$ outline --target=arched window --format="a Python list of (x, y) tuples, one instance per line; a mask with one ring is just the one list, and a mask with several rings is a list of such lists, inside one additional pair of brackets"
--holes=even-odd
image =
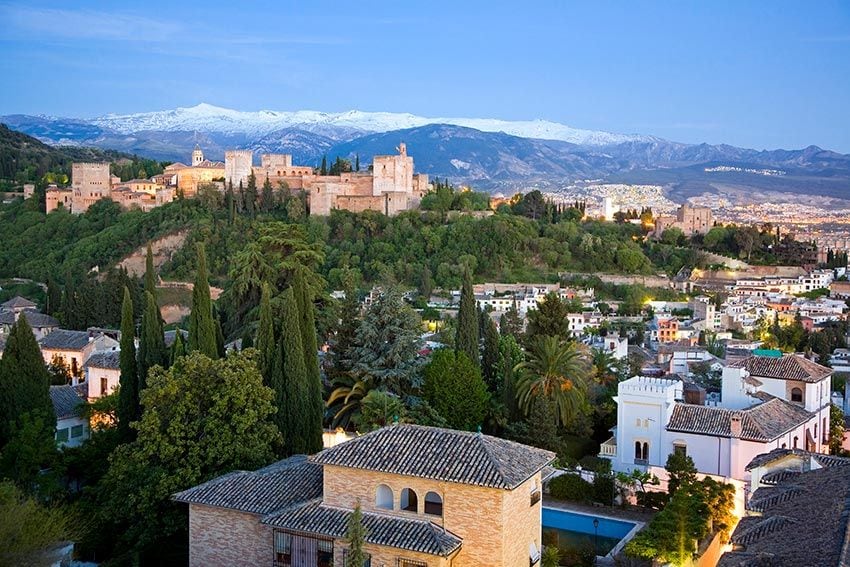
[(787, 444), (786, 443), (782, 443), (781, 447), (782, 449), (786, 449), (787, 448)]
[(791, 389), (791, 401), (794, 402), (802, 402), (803, 400), (803, 394), (801, 389), (797, 387)]
[(405, 488), (401, 491), (400, 504), (400, 508), (405, 511), (418, 512), (418, 500), (417, 495), (415, 491), (409, 488)]
[(642, 459), (642, 449), (640, 441), (636, 441), (635, 444), (635, 454), (634, 459), (638, 460)]
[(643, 445), (643, 454), (642, 458), (648, 461), (649, 459), (649, 446), (648, 442), (644, 442)]
[(442, 516), (443, 512), (443, 501), (441, 496), (435, 492), (431, 491), (426, 493), (425, 497), (424, 510), (426, 514), (438, 516)]
[(392, 489), (388, 486), (384, 484), (380, 484), (377, 488), (376, 495), (376, 507), (389, 510), (393, 510), (393, 503), (394, 497)]
[(793, 448), (796, 449), (798, 448), (798, 438), (796, 435), (793, 440)]

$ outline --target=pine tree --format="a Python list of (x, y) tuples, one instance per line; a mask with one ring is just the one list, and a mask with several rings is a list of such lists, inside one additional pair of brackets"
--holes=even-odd
[(306, 373), (308, 412), (306, 416), (306, 432), (308, 436), (306, 440), (307, 453), (319, 452), (323, 448), (322, 433), (322, 427), (324, 411), (324, 406), (322, 398), (322, 385), (318, 359), (318, 350), (314, 308), (312, 297), (304, 277), (303, 268), (298, 268), (295, 272), (292, 285), (297, 304), (304, 356), (304, 361)]
[(271, 376), (274, 365), (274, 361), (277, 347), (274, 329), (274, 320), (270, 300), (271, 292), (268, 284), (263, 284), (259, 310), (259, 321), (256, 340), (256, 346), (259, 351), (258, 365), (265, 384), (271, 387)]
[(363, 549), (365, 543), (365, 539), (368, 533), (363, 522), (363, 516), (359, 498), (352, 513), (348, 520), (346, 534), (346, 541), (348, 548), (345, 563), (347, 567), (364, 567), (366, 564), (367, 556)]
[(140, 410), (138, 382), (139, 376), (136, 358), (135, 339), (135, 322), (132, 302), (129, 289), (125, 286), (121, 314), (121, 335), (119, 360), (120, 364), (120, 380), (119, 399), (117, 411), (119, 437), (123, 442), (131, 441), (134, 436), (129, 424), (139, 419), (141, 414)]
[(513, 305), (500, 317), (500, 332), (502, 336), (511, 335), (518, 340), (522, 340), (522, 320), (518, 311), (514, 305)]
[(192, 295), (192, 307), (189, 319), (189, 351), (198, 351), (213, 359), (218, 358), (218, 350), (216, 342), (216, 331), (213, 316), (209, 285), (207, 275), (205, 250), (202, 243), (197, 244), (197, 270)]
[(491, 392), (498, 392), (499, 381), (497, 377), (498, 365), (500, 354), (499, 350), (500, 340), (498, 330), (494, 321), (488, 316), (484, 330), (484, 341), (482, 357), (482, 371), (483, 377)]
[(139, 393), (145, 389), (149, 370), (156, 365), (167, 367), (168, 363), (168, 352), (165, 345), (163, 329), (160, 320), (160, 313), (153, 296), (147, 290), (144, 294), (146, 303), (141, 322), (140, 343), (138, 361), (139, 375), (137, 387)]
[(478, 312), (473, 292), (471, 272), (467, 269), (464, 273), (458, 316), (457, 331), (455, 346), (456, 351), (465, 353), (469, 359), (477, 366), (479, 366), (479, 327)]
[(35, 337), (25, 317), (21, 317), (13, 325), (8, 335), (2, 358), (0, 358), (0, 421), (0, 448), (8, 441), (13, 429), (21, 425), (21, 418), (27, 413), (34, 418), (41, 415), (48, 423), (56, 424), (53, 407), (49, 392), (50, 376)]
[(284, 437), (287, 455), (309, 453), (312, 446), (312, 433), (307, 421), (312, 408), (309, 399), (309, 388), (304, 357), (304, 352), (299, 325), (299, 316), (297, 302), (293, 289), (289, 287), (281, 295), (282, 310), (281, 315), (281, 327), (283, 331), (280, 336), (273, 387), (277, 394), (277, 420), (278, 426)]

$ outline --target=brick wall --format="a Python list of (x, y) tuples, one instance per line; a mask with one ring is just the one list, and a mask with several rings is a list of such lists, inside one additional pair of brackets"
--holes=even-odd
[[(354, 508), (358, 499), (363, 509), (405, 517), (431, 520), (463, 539), (463, 546), (452, 564), (456, 567), (486, 567), (498, 565), (524, 565), (528, 560), (529, 545), (532, 541), (540, 548), (540, 504), (530, 505), (531, 486), (535, 481), (539, 487), (539, 474), (513, 491), (508, 491), (447, 482), (324, 465), (324, 500), (328, 505)], [(443, 518), (424, 515), (424, 498), (430, 490), (443, 496)], [(393, 510), (377, 509), (375, 505), (376, 490), (379, 484), (385, 484), (392, 489), (394, 500)], [(418, 512), (408, 512), (400, 509), (401, 491), (405, 488), (414, 489), (418, 498)]]
[(271, 528), (260, 523), (260, 517), (256, 515), (196, 504), (191, 504), (190, 508), (189, 531), (189, 567), (226, 566), (234, 567), (263, 565), (271, 567), (273, 559), (273, 538)]

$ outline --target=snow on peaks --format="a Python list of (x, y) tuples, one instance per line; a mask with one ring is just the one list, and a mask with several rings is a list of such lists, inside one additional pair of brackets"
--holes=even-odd
[(628, 135), (572, 128), (563, 124), (544, 120), (518, 121), (472, 118), (427, 118), (407, 113), (367, 112), (356, 110), (334, 113), (305, 110), (299, 111), (285, 111), (263, 110), (251, 112), (225, 108), (205, 103), (201, 103), (191, 107), (123, 115), (109, 114), (92, 120), (93, 124), (125, 134), (148, 130), (161, 131), (194, 131), (263, 136), (282, 129), (294, 127), (327, 135), (333, 138), (349, 138), (353, 132), (384, 132), (435, 124), (447, 124), (472, 128), (487, 132), (500, 132), (521, 137), (558, 140), (585, 145), (601, 145), (631, 141), (652, 141), (650, 136)]

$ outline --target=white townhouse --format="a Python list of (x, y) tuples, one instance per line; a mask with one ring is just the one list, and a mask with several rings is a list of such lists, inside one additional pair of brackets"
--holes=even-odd
[(677, 379), (636, 376), (619, 384), (616, 399), (618, 407), (617, 424), (614, 435), (601, 446), (600, 456), (611, 459), (614, 470), (625, 471), (664, 466), (670, 453), (679, 452), (691, 456), (699, 472), (743, 480), (747, 479), (746, 465), (757, 455), (781, 448), (826, 452), (828, 445), (831, 370), (797, 355), (769, 356), (753, 355), (732, 363), (723, 370), (721, 402), (712, 406), (684, 403), (683, 382)]

